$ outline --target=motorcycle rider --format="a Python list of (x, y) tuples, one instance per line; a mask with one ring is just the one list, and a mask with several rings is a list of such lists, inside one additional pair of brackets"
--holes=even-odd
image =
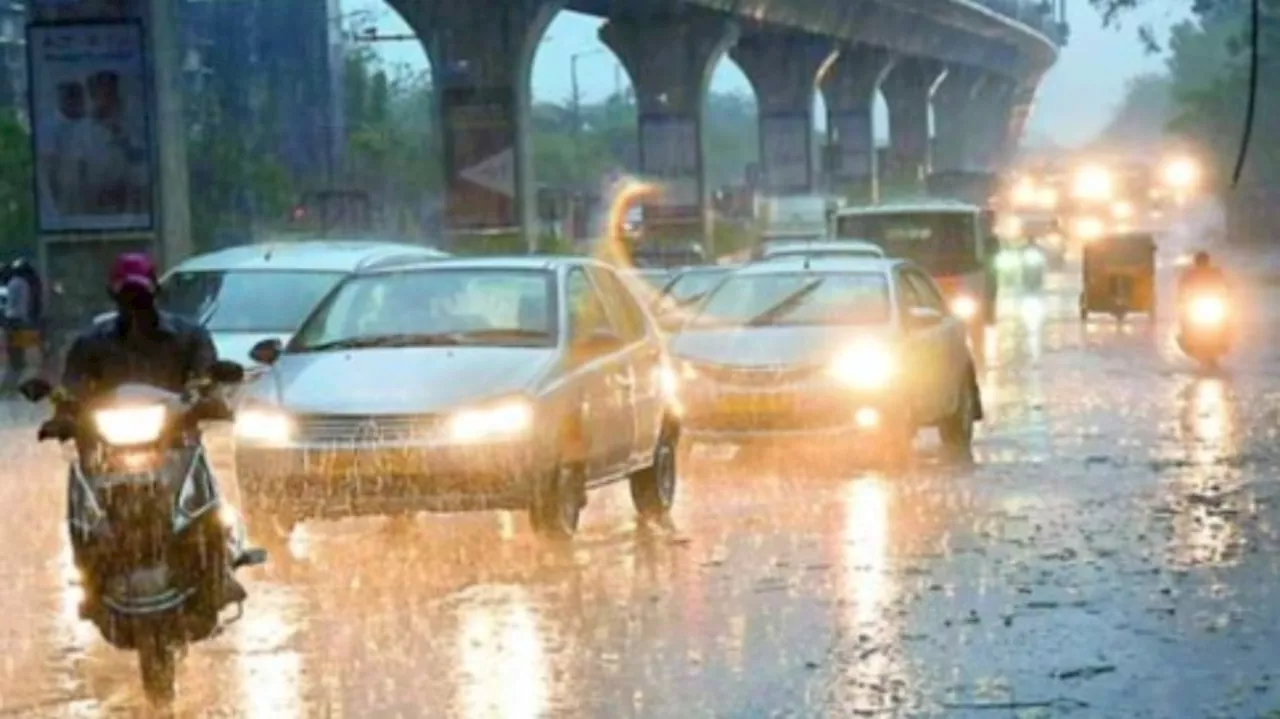
[[(183, 393), (191, 383), (207, 380), (216, 359), (216, 350), (207, 329), (161, 310), (156, 305), (159, 288), (156, 266), (146, 254), (126, 253), (117, 257), (109, 270), (108, 289), (117, 311), (75, 338), (66, 357), (62, 386), (75, 397), (89, 397), (130, 382), (140, 382), (175, 393)], [(222, 606), (244, 601), (248, 594), (234, 577), (229, 563), (223, 584)], [(41, 428), (41, 436), (48, 436), (57, 422), (67, 423), (72, 417), (54, 417)]]

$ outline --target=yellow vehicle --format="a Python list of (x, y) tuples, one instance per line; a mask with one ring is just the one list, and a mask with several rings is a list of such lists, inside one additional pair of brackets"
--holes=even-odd
[(1127, 313), (1144, 312), (1154, 318), (1156, 313), (1155, 264), (1155, 240), (1151, 233), (1124, 233), (1104, 235), (1086, 244), (1083, 253), (1083, 287), (1079, 303), (1080, 319), (1085, 320), (1091, 312), (1106, 312), (1121, 320)]

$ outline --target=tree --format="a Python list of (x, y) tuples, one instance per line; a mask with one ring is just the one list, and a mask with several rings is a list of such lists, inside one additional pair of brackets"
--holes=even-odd
[(0, 260), (19, 254), (33, 255), (35, 247), (35, 212), (33, 196), (33, 167), (29, 133), (13, 111), (0, 112)]
[(1157, 149), (1161, 138), (1173, 115), (1172, 82), (1169, 76), (1164, 74), (1145, 74), (1131, 79), (1128, 83), (1124, 98), (1110, 122), (1094, 143), (1106, 148), (1122, 148), (1129, 153), (1142, 153)]

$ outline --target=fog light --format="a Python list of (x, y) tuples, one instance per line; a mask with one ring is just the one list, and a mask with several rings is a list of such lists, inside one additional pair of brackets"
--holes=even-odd
[(877, 427), (880, 422), (880, 414), (876, 409), (866, 407), (858, 409), (855, 413), (854, 419), (857, 426), (862, 429), (869, 429)]

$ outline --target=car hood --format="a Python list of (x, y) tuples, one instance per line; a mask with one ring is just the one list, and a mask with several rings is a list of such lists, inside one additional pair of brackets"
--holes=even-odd
[(429, 348), (382, 348), (283, 355), (270, 372), (252, 386), (248, 398), (280, 405), (288, 411), (302, 413), (365, 414), (413, 414), (443, 411), (504, 395), (535, 390), (554, 365), (555, 350), (546, 348), (433, 347)]
[(805, 327), (790, 327), (728, 328), (684, 331), (672, 338), (670, 346), (673, 355), (688, 361), (744, 367), (768, 367), (806, 365), (826, 362), (843, 347), (855, 339), (864, 337), (889, 338), (890, 330), (884, 327), (851, 328), (847, 327)]
[(267, 339), (278, 339), (283, 343), (287, 343), (292, 335), (288, 333), (239, 332), (221, 332), (215, 331), (211, 333), (219, 358), (236, 362), (248, 367), (259, 365), (249, 355), (250, 350), (258, 343)]

